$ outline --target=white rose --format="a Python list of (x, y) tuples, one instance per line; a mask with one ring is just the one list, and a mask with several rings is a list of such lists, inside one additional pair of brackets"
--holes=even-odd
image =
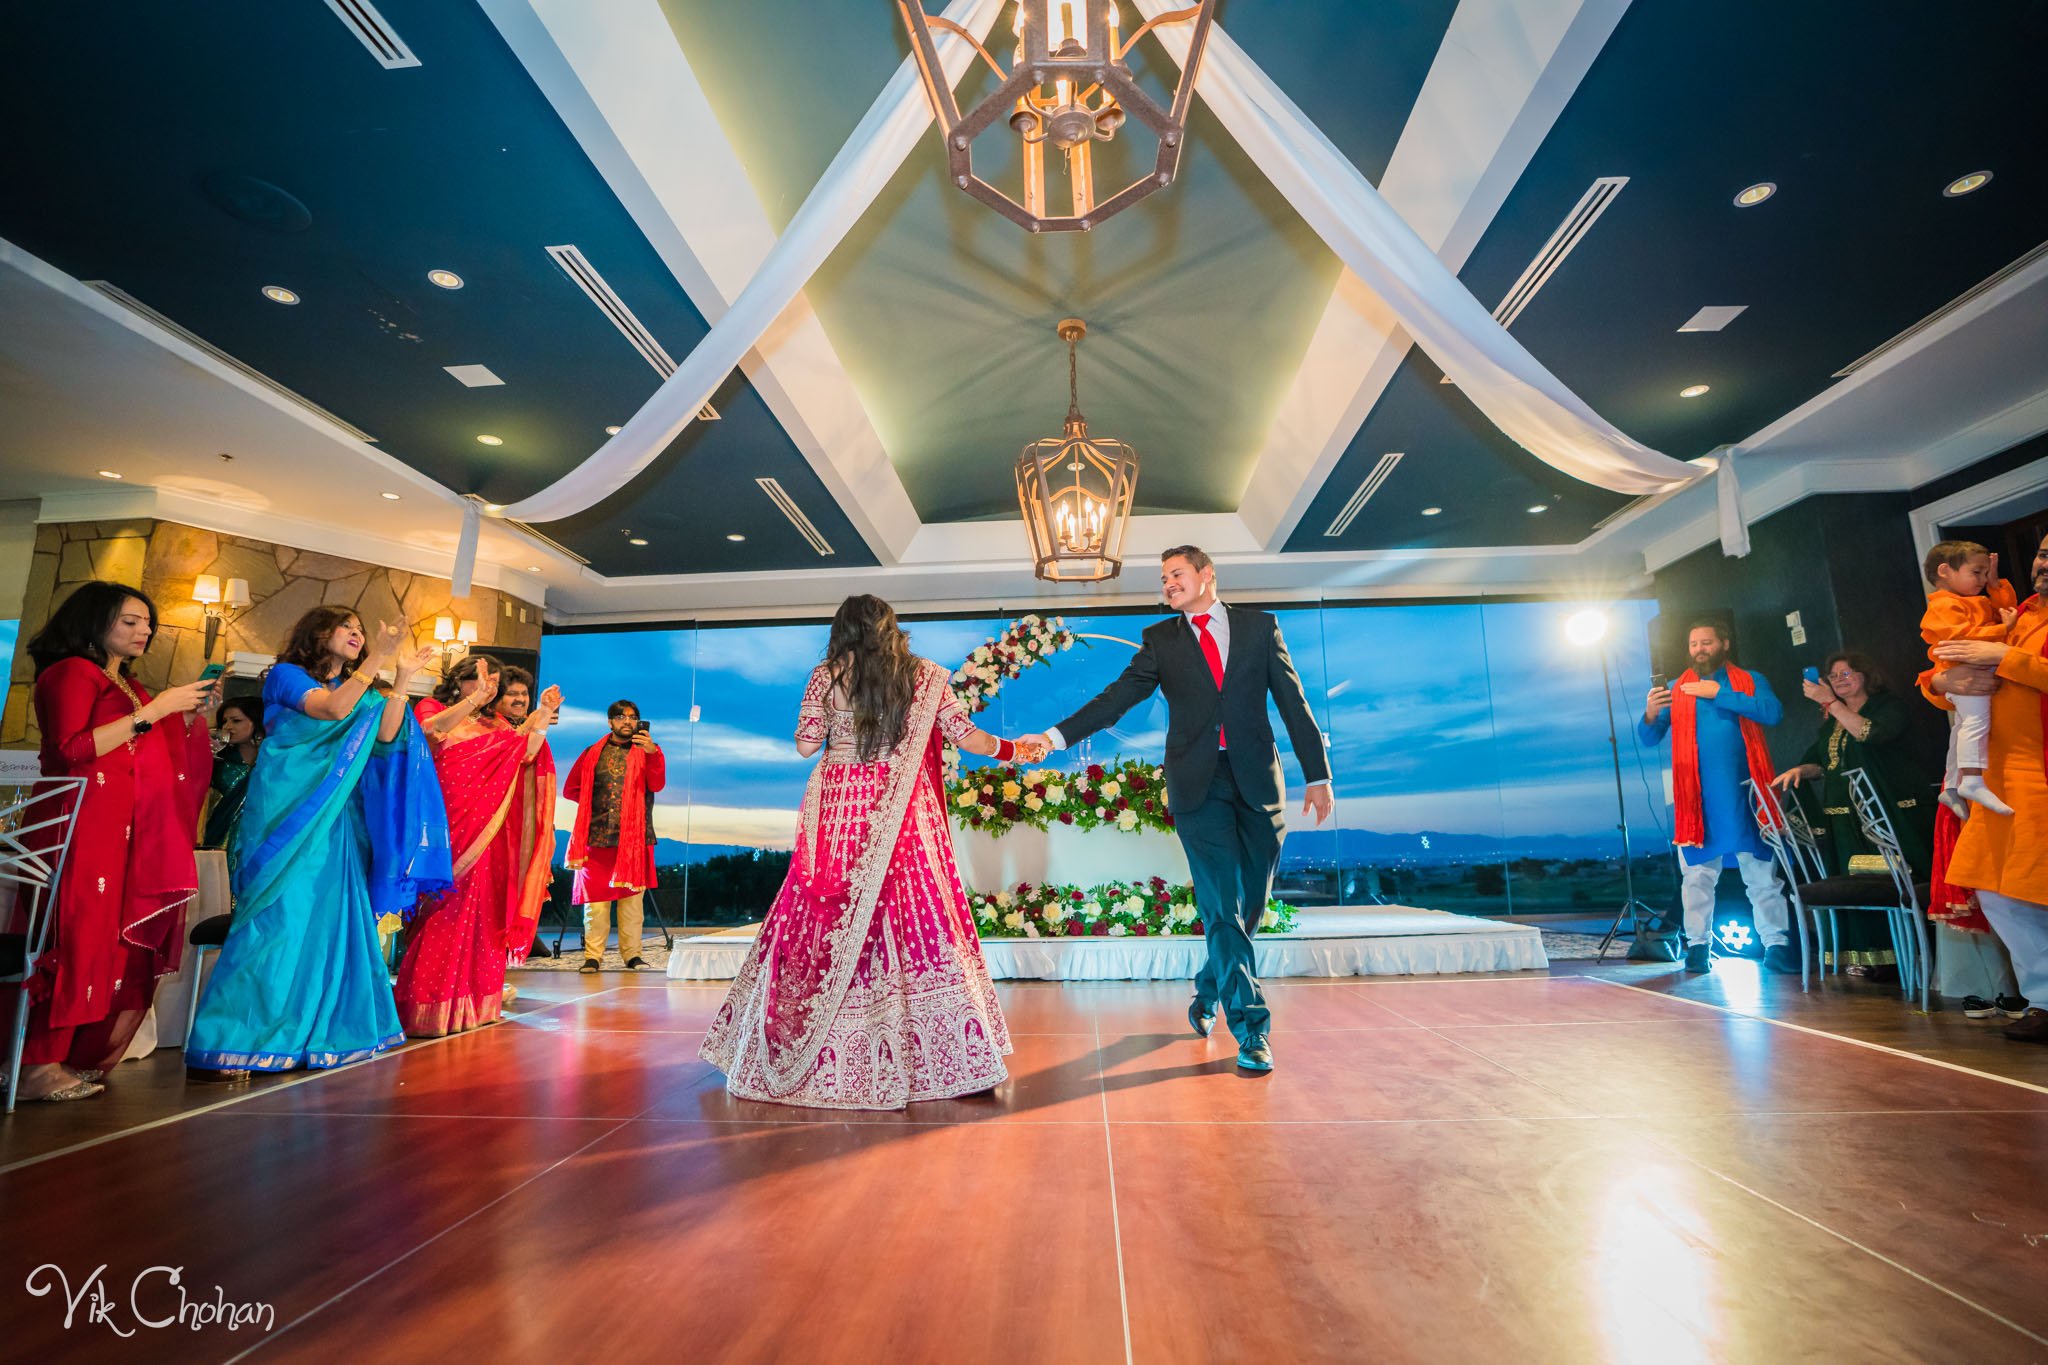
[(1035, 922), (1026, 921), (1023, 927), (1025, 935), (1030, 938), (1038, 938), (1042, 936)]
[(1138, 822), (1137, 812), (1130, 810), (1124, 810), (1118, 814), (1116, 822), (1119, 828), (1125, 831), (1131, 831), (1136, 829)]
[(1110, 926), (1106, 932), (1108, 936), (1114, 937), (1128, 935), (1128, 929), (1122, 923), (1115, 923)]
[(1278, 913), (1270, 909), (1263, 912), (1259, 922), (1261, 927), (1271, 927), (1280, 924), (1280, 917)]
[(1098, 902), (1091, 900), (1080, 905), (1080, 914), (1083, 919), (1091, 922), (1100, 917), (1103, 912), (1102, 907)]
[(1013, 904), (1013, 898), (1011, 894), (1006, 891), (997, 893), (994, 898), (995, 904), (1002, 907), (1007, 908)]
[(1004, 926), (1014, 931), (1024, 927), (1026, 922), (1023, 914), (1018, 911), (1012, 911), (1001, 918)]
[(1134, 895), (1129, 897), (1122, 903), (1121, 908), (1126, 914), (1139, 915), (1144, 911), (1145, 902), (1141, 897)]
[(1047, 786), (1045, 801), (1052, 803), (1058, 803), (1067, 800), (1067, 792), (1065, 787), (1057, 784)]

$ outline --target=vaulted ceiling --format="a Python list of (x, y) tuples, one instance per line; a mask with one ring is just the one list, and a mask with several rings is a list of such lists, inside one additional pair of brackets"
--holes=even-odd
[[(117, 384), (134, 338), (169, 335), (82, 284), (99, 281), (338, 420), (307, 416), (322, 438), (354, 494), (267, 492), (261, 501), (299, 523), (390, 523), (389, 469), (417, 475), (405, 512), (450, 525), (461, 496), (512, 504), (579, 465), (705, 335), (906, 57), (892, 4), (759, 0), (382, 0), (379, 5), (74, 1), (13, 14), (0, 105), (17, 134), (0, 147), (0, 215), (15, 322), (0, 316), (1, 498), (90, 490), (93, 471), (39, 456), (61, 419), (104, 448), (133, 449), (134, 481), (203, 486), (183, 465), (222, 422), (216, 392), (147, 412), (79, 407), (74, 370), (93, 361)], [(1085, 317), (1079, 395), (1094, 428), (1141, 451), (1140, 545), (1203, 539), (1273, 590), (1516, 586), (1544, 562), (1612, 582), (1644, 567), (1630, 499), (1573, 480), (1515, 446), (1387, 322), (1253, 159), (1198, 101), (1181, 173), (1172, 186), (1088, 233), (1029, 236), (949, 186), (937, 144), (925, 138), (807, 285), (800, 304), (653, 464), (595, 508), (525, 533), (495, 532), (485, 556), (540, 579), (563, 615), (654, 614), (765, 595), (789, 606), (825, 600), (854, 578), (931, 601), (1025, 594), (1011, 467), (1020, 444), (1057, 431), (1067, 394), (1058, 318)], [(1997, 305), (2048, 295), (2039, 258), (1954, 316), (2015, 366), (1957, 376), (1950, 412), (1921, 418), (1976, 443), (1874, 450), (1884, 360), (1856, 379), (1838, 373), (2048, 240), (2048, 160), (2035, 89), (2048, 0), (1905, 8), (1873, 23), (1840, 6), (1607, 0), (1417, 0), (1380, 4), (1223, 0), (1218, 22), (1489, 307), (1503, 303), (1567, 222), (1582, 228), (1505, 318), (1515, 338), (1623, 432), (1683, 460), (1741, 442), (1768, 460), (1772, 434), (1838, 396), (1868, 410), (1798, 459), (1965, 458), (1995, 436), (2025, 435), (2048, 379), (2048, 333), (1989, 325)], [(379, 18), (418, 63), (386, 67), (342, 17)], [(609, 313), (547, 248), (572, 245), (620, 306)], [(1418, 578), (1393, 566), (1441, 552), (1478, 568)], [(214, 353), (190, 384), (250, 388)], [(1172, 65), (1148, 42), (1133, 66), (1163, 91)], [(1720, 331), (1679, 330), (1710, 305), (1741, 309)], [(481, 365), (503, 382), (470, 388), (449, 370)], [(1991, 181), (1960, 197), (1942, 189), (1976, 170)], [(74, 355), (47, 344), (75, 321), (81, 339)], [(1777, 192), (1748, 208), (1734, 196), (1761, 181)]]

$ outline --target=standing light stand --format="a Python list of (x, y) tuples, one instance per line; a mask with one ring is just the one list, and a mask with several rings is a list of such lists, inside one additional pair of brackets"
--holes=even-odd
[(1662, 916), (1634, 893), (1632, 853), (1612, 693), (1611, 672), (1605, 640), (1608, 622), (1604, 612), (1591, 609), (1576, 614), (1566, 622), (1567, 636), (1575, 644), (1599, 646), (1601, 670), (1617, 809), (1617, 828), (1620, 834), (1623, 857), (1624, 899), (1601, 942), (1595, 959), (1602, 962), (1626, 920), (1630, 925), (1630, 937), (1638, 935), (1645, 922), (1656, 922)]

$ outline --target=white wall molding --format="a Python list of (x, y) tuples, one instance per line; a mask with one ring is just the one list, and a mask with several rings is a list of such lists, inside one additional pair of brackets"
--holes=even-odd
[(1944, 525), (1970, 521), (2002, 509), (2003, 504), (2032, 495), (2038, 500), (2048, 488), (2048, 455), (2023, 466), (1983, 481), (1912, 510), (1909, 515), (1917, 552), (1924, 557), (1941, 538), (1940, 529)]

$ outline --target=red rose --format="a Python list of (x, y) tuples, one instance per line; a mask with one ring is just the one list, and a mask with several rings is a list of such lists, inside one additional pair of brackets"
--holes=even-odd
[(1152, 800), (1148, 799), (1143, 802), (1143, 810), (1148, 813), (1153, 813), (1155, 810), (1155, 804)]
[(1074, 818), (1071, 812), (1066, 811), (1062, 811), (1057, 815), (1060, 823), (1071, 826), (1074, 822)]
[(1076, 902), (1080, 902), (1084, 899), (1084, 895), (1081, 890), (1077, 889), (1071, 892), (1071, 899)]
[(1128, 784), (1132, 790), (1141, 792), (1147, 789), (1146, 779), (1142, 775), (1133, 774), (1129, 777)]
[(1164, 817), (1164, 823), (1170, 828), (1175, 827), (1175, 819), (1169, 811)]
[(1150, 880), (1150, 884), (1156, 888), (1163, 888), (1167, 885), (1164, 879), (1155, 875)]
[(1099, 782), (1105, 777), (1105, 769), (1099, 764), (1090, 764), (1086, 771), (1090, 780)]
[(1120, 796), (1116, 800), (1116, 808), (1119, 810), (1124, 810), (1129, 808), (1129, 802), (1126, 797)]
[(1044, 798), (1047, 790), (1046, 784), (1042, 783), (1038, 783), (1031, 786), (1032, 794), (1042, 799)]
[(1193, 932), (1199, 936), (1205, 933), (1203, 924), (1199, 918), (1194, 923), (1193, 928)]
[(1025, 882), (1020, 882), (1016, 888), (1016, 894), (1020, 896), (1028, 894), (1031, 888), (1030, 884)]
[(1069, 920), (1066, 924), (1066, 931), (1067, 936), (1080, 936), (1082, 932), (1082, 928), (1079, 920)]
[(1003, 815), (1007, 818), (1013, 820), (1017, 819), (1019, 812), (1016, 803), (1005, 801), (1002, 806)]
[(1091, 790), (1083, 793), (1082, 798), (1084, 804), (1090, 807), (1096, 806), (1099, 802), (1099, 796), (1097, 792)]
[(1137, 923), (1132, 928), (1132, 933), (1137, 936), (1146, 936), (1149, 932), (1148, 927), (1142, 923)]
[(996, 803), (996, 799), (993, 793), (985, 792), (978, 795), (978, 803), (984, 806), (994, 806)]
[(1092, 927), (1090, 931), (1093, 936), (1107, 936), (1109, 927), (1108, 921), (1098, 920)]

